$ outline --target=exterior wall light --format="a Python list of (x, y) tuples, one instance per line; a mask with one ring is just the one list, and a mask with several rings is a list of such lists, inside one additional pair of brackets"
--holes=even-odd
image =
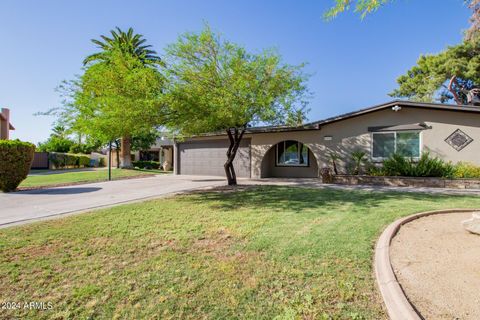
[(392, 107), (392, 110), (395, 112), (397, 112), (401, 110), (402, 108), (400, 106), (396, 105)]

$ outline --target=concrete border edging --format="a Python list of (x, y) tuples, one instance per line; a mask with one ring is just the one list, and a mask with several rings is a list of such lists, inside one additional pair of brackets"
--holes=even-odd
[(421, 212), (397, 220), (388, 226), (383, 232), (376, 243), (374, 261), (374, 270), (378, 287), (380, 291), (390, 319), (395, 320), (419, 320), (424, 318), (416, 311), (414, 306), (409, 301), (399, 283), (392, 268), (390, 257), (390, 247), (391, 241), (398, 232), (402, 225), (422, 217), (438, 214), (442, 214), (462, 212), (469, 212), (480, 211), (477, 209), (462, 209), (457, 208), (451, 209)]

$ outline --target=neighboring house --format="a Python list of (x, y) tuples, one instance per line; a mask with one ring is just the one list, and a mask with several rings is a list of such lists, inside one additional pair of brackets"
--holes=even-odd
[(165, 136), (160, 136), (157, 140), (155, 144), (150, 147), (150, 149), (133, 152), (135, 162), (136, 161), (155, 161), (159, 162), (163, 166), (165, 170), (172, 170), (174, 163), (174, 145), (173, 141)]
[[(452, 162), (464, 161), (480, 165), (480, 107), (397, 101), (391, 102), (296, 127), (267, 127), (249, 128), (245, 134), (234, 163), (237, 175), (241, 177), (261, 178), (266, 177), (318, 177), (320, 168), (332, 165), (329, 155), (332, 151), (340, 156), (339, 169), (343, 174), (347, 171), (352, 151), (361, 150), (366, 152), (370, 161), (380, 163), (395, 152), (403, 154), (407, 157), (418, 158), (422, 152), (429, 152), (433, 155)], [(225, 133), (197, 136), (174, 144), (174, 170), (176, 174), (211, 175), (224, 175), (224, 165), (228, 143)]]
[(16, 130), (10, 122), (10, 110), (7, 108), (2, 108), (0, 114), (0, 140), (9, 140), (9, 131), (12, 130)]

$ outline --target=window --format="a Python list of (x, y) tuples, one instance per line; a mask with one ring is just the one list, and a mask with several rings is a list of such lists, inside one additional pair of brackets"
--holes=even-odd
[(309, 166), (309, 155), (308, 148), (300, 142), (288, 140), (280, 143), (276, 145), (276, 166)]
[(405, 157), (414, 158), (420, 157), (420, 132), (382, 132), (372, 133), (372, 158), (378, 160), (384, 159), (390, 157), (392, 154), (397, 153)]

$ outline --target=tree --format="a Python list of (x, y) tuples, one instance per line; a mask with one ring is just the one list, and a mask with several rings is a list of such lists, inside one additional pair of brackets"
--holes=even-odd
[(158, 70), (150, 65), (146, 65), (136, 57), (119, 50), (115, 50), (104, 57), (106, 61), (89, 65), (82, 76), (73, 81), (64, 83), (61, 90), (64, 97), (63, 107), (56, 111), (60, 118), (75, 132), (80, 132), (100, 142), (106, 143), (122, 137), (122, 167), (131, 167), (130, 148), (132, 137), (149, 132), (160, 123), (165, 115), (165, 110), (161, 102), (161, 96), (164, 84), (164, 78)]
[(45, 142), (39, 142), (37, 150), (41, 152), (58, 152), (67, 153), (74, 144), (72, 140), (65, 137), (59, 137), (52, 134)]
[(394, 90), (390, 95), (397, 97), (405, 97), (411, 100), (431, 102), (436, 101), (443, 103), (449, 102), (453, 100), (456, 104), (468, 104), (472, 102), (476, 93), (476, 86), (480, 84), (480, 40), (474, 40), (470, 41), (465, 41), (459, 45), (449, 47), (444, 51), (439, 54), (433, 55), (424, 55), (419, 58), (417, 65), (408, 70), (406, 74), (399, 77), (397, 81), (399, 88)]
[(472, 11), (472, 15), (470, 19), (471, 27), (466, 31), (465, 35), (465, 39), (468, 41), (475, 40), (473, 39), (479, 38), (478, 37), (480, 33), (480, 0), (470, 0), (468, 5), (469, 7)]
[(152, 45), (144, 45), (146, 41), (141, 34), (136, 34), (132, 28), (130, 28), (125, 32), (116, 26), (115, 30), (110, 30), (111, 38), (101, 35), (102, 40), (92, 39), (91, 41), (99, 47), (102, 51), (90, 55), (85, 58), (83, 62), (84, 65), (101, 61), (102, 62), (107, 62), (110, 58), (110, 53), (114, 51), (118, 51), (139, 59), (144, 65), (161, 65), (162, 63), (160, 58), (155, 51), (150, 49)]
[(328, 19), (332, 19), (341, 13), (346, 11), (353, 7), (354, 7), (354, 11), (360, 13), (362, 18), (363, 18), (368, 14), (377, 10), (381, 6), (391, 1), (392, 0), (335, 0), (335, 5), (324, 14), (324, 18)]
[[(353, 6), (355, 12), (360, 13), (361, 17), (363, 18), (368, 14), (377, 10), (383, 5), (393, 1), (394, 0), (335, 0), (335, 5), (331, 8), (324, 14), (324, 18), (328, 20), (334, 18), (340, 14), (348, 10)], [(480, 32), (480, 0), (463, 0), (472, 11), (472, 15), (470, 19), (471, 27), (465, 32), (466, 40), (470, 40), (478, 36)]]
[(299, 120), (299, 115), (304, 115), (306, 103), (305, 76), (301, 73), (302, 66), (290, 66), (282, 63), (280, 58), (274, 51), (265, 51), (259, 54), (248, 53), (244, 48), (223, 39), (206, 26), (200, 34), (188, 33), (180, 36), (177, 42), (167, 47), (166, 52), (168, 86), (165, 97), (171, 113), (168, 126), (181, 135), (188, 136), (202, 134), (209, 132), (225, 132), (229, 140), (225, 169), (228, 185), (236, 185), (236, 176), (233, 163), (241, 141), (247, 127), (260, 123), (277, 124), (290, 124)]
[(58, 124), (59, 125), (55, 125), (52, 129), (52, 133), (51, 136), (60, 138), (64, 139), (68, 137), (68, 131), (64, 125)]
[[(131, 59), (136, 59), (144, 66), (155, 68), (162, 64), (160, 57), (157, 56), (155, 51), (151, 50), (151, 45), (145, 45), (146, 41), (142, 35), (134, 33), (133, 29), (129, 28), (126, 32), (122, 31), (120, 28), (116, 27), (116, 29), (110, 31), (112, 37), (108, 37), (103, 35), (100, 36), (102, 40), (92, 39), (91, 41), (98, 46), (101, 50), (100, 52), (92, 54), (85, 58), (84, 65), (90, 65), (96, 63), (109, 63), (113, 52), (119, 53)], [(130, 155), (131, 145), (131, 136), (128, 135), (129, 133), (125, 131), (127, 135), (121, 137), (121, 157), (122, 167), (127, 168), (132, 167)]]

